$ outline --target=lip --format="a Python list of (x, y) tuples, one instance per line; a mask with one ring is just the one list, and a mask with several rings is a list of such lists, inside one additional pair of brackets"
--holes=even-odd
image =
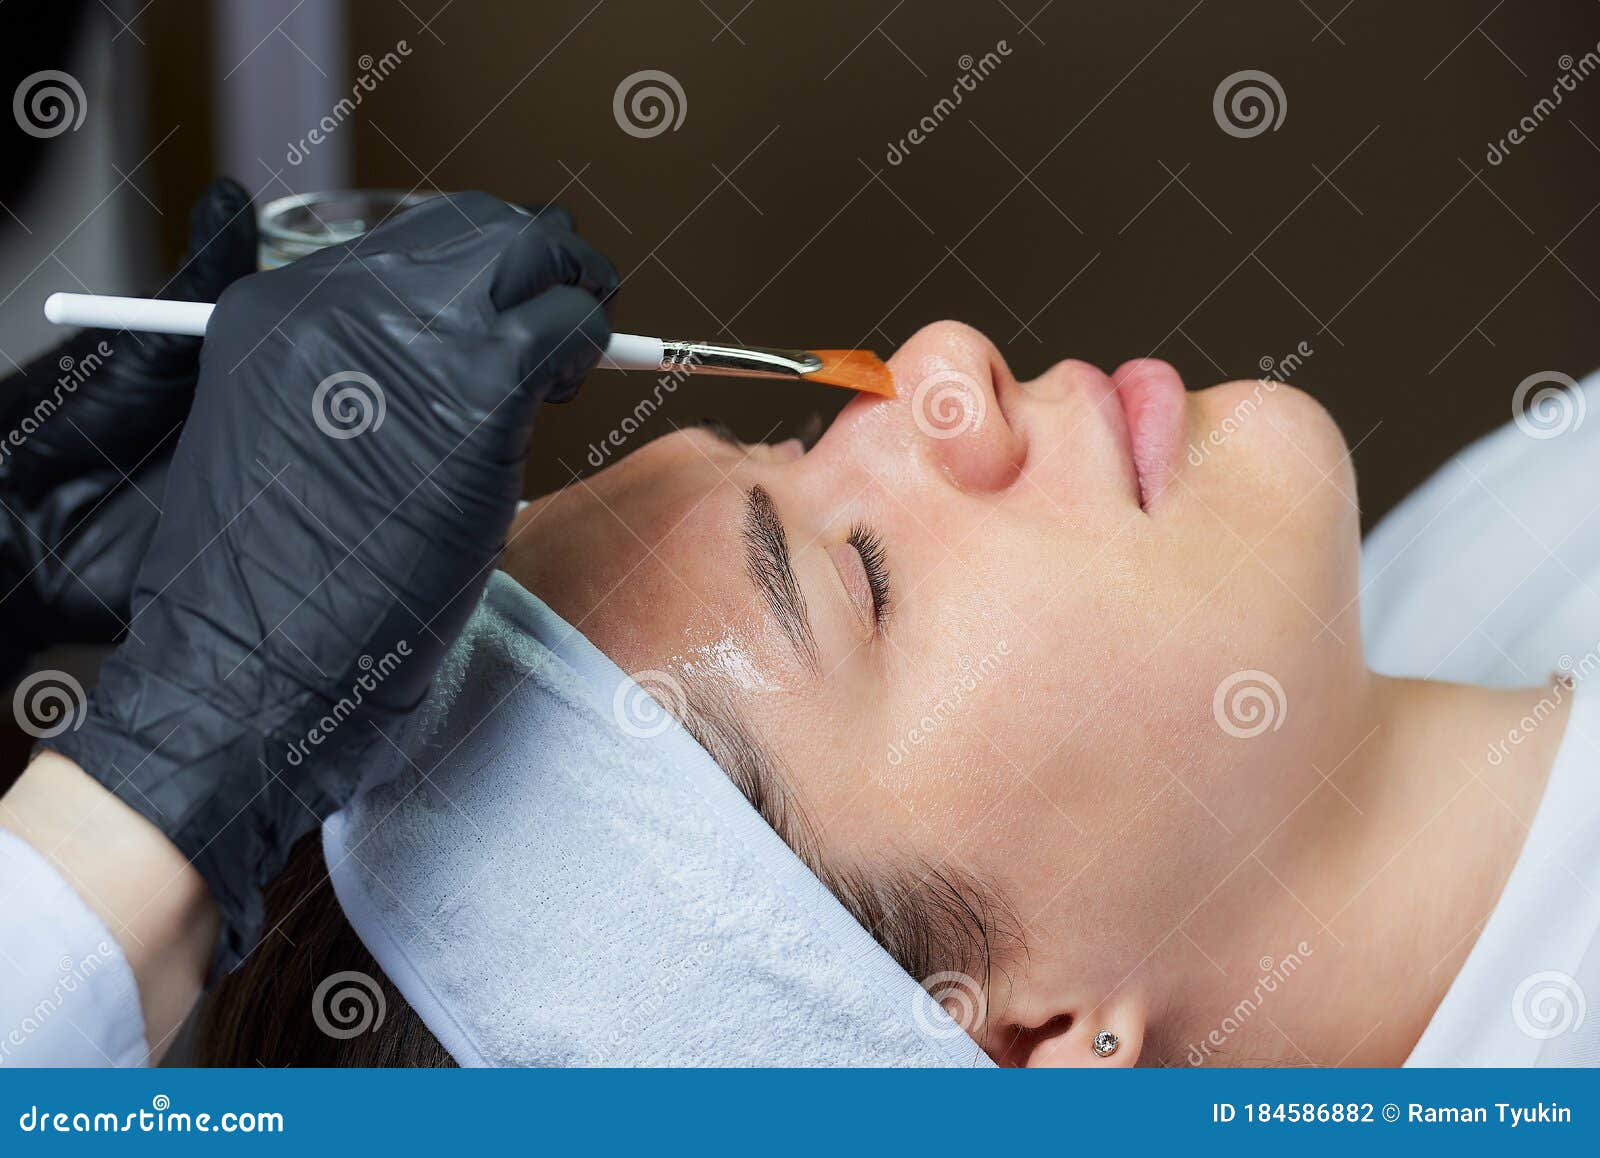
[(1131, 454), (1140, 492), (1140, 505), (1148, 513), (1165, 490), (1172, 476), (1172, 464), (1180, 446), (1186, 411), (1185, 384), (1170, 364), (1153, 359), (1140, 359), (1118, 368), (1112, 379), (1123, 410)]

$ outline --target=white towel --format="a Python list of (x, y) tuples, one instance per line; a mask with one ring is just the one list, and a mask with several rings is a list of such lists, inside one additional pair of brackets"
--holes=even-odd
[(497, 573), (422, 710), (407, 724), (370, 788), (327, 822), (322, 837), (332, 880), (346, 914), (377, 961), (458, 1063), (465, 1065), (992, 1064), (954, 1020), (889, 956), (764, 822), (702, 748), (607, 657), (507, 575)]

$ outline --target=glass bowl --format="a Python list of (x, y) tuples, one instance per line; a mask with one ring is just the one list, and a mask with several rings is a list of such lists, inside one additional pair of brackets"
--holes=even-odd
[(258, 267), (264, 270), (277, 268), (320, 249), (352, 240), (396, 213), (437, 196), (437, 192), (388, 189), (355, 189), (298, 194), (275, 199), (261, 208), (258, 215), (259, 238)]

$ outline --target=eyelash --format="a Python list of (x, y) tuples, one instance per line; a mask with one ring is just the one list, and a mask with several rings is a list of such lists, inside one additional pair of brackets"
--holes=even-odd
[(847, 540), (859, 555), (867, 581), (873, 604), (873, 614), (876, 625), (881, 628), (888, 614), (890, 603), (890, 591), (885, 549), (879, 535), (861, 523), (851, 527)]

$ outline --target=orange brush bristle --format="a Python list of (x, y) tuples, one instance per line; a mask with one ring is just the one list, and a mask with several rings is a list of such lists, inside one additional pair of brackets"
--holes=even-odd
[(896, 396), (892, 373), (886, 363), (870, 350), (860, 349), (816, 350), (810, 351), (824, 363), (820, 369), (803, 375), (804, 380), (815, 381), (891, 398)]

